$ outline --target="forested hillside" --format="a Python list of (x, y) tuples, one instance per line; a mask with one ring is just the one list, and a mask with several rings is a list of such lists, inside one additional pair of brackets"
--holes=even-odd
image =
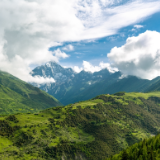
[(24, 159), (28, 160), (31, 159), (56, 159), (54, 160), (62, 159), (66, 160), (73, 159), (93, 160), (104, 159), (121, 151), (122, 150), (146, 137), (157, 134), (160, 128), (160, 92), (146, 93), (127, 93), (122, 92), (112, 95), (100, 95), (90, 100), (68, 105), (64, 107), (56, 107), (39, 112), (35, 114), (17, 114), (6, 116), (0, 116), (0, 144), (1, 142), (0, 155), (1, 159), (15, 159), (19, 160)]
[(145, 139), (142, 141), (138, 143), (136, 143), (130, 147), (129, 147), (118, 154), (114, 156), (107, 159), (105, 160), (159, 160), (160, 158), (160, 134), (159, 134), (152, 138), (146, 139)]

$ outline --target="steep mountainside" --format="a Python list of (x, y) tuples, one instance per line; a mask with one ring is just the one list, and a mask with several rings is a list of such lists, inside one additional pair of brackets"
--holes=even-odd
[(136, 91), (136, 92), (140, 91), (144, 91), (145, 87), (147, 87), (150, 83), (151, 82), (147, 80), (143, 80), (138, 78), (134, 76), (128, 76), (127, 78), (119, 79), (117, 78), (120, 76), (120, 72), (116, 72), (118, 73), (113, 74), (109, 77), (106, 79), (96, 83), (87, 88), (83, 91), (78, 94), (76, 94), (69, 98), (65, 101), (67, 104), (78, 101), (85, 100), (92, 98), (100, 94), (107, 94), (105, 93), (111, 94), (115, 93), (118, 91), (124, 91), (129, 92)]
[(32, 76), (50, 77), (54, 78), (57, 82), (59, 84), (64, 83), (62, 82), (68, 81), (72, 78), (73, 78), (76, 73), (70, 68), (66, 68), (66, 69), (62, 67), (58, 64), (55, 62), (49, 62), (44, 65), (37, 67), (33, 70), (31, 74), (32, 74)]
[(73, 70), (69, 68), (69, 69), (64, 68), (54, 62), (49, 62), (42, 66), (38, 67), (34, 69), (32, 75), (35, 76), (51, 77), (55, 78), (56, 82), (57, 83), (45, 84), (38, 86), (38, 87), (52, 95), (58, 99), (61, 103), (65, 105), (79, 101), (86, 100), (94, 97), (100, 94), (108, 94), (106, 93), (112, 94), (120, 91), (133, 92), (146, 92), (154, 90), (159, 90), (158, 87), (160, 82), (160, 78), (158, 77), (151, 81), (150, 80), (142, 79), (138, 78), (134, 76), (130, 76), (123, 78), (120, 77), (122, 76), (121, 72), (110, 73), (107, 69), (104, 69), (98, 72), (92, 73), (87, 72), (83, 71), (77, 74), (78, 73), (73, 72)]
[(145, 89), (146, 92), (155, 91), (160, 91), (160, 77), (158, 77), (152, 80), (153, 83), (149, 86), (149, 87)]
[(29, 112), (33, 112), (31, 113), (37, 112), (44, 109), (56, 106), (60, 106), (61, 104), (59, 101), (45, 92), (40, 90), (40, 89), (22, 81), (15, 77), (5, 72), (0, 71), (0, 114), (11, 114), (20, 112), (24, 113)]
[(77, 159), (86, 160), (101, 160), (105, 159), (109, 156), (114, 154), (146, 137), (156, 134), (160, 129), (160, 92), (146, 93), (127, 93), (121, 92), (114, 95), (101, 95), (89, 100), (69, 105), (65, 107), (56, 107), (42, 111), (36, 114), (18, 114), (7, 116), (0, 116), (0, 155), (1, 159), (29, 160), (34, 159), (44, 160), (48, 159), (57, 160), (63, 159), (64, 160), (73, 160)]
[[(41, 89), (52, 95), (58, 99), (61, 103), (65, 105), (69, 103), (71, 103), (74, 102), (70, 100), (74, 94), (75, 95), (79, 96), (78, 95), (92, 85), (103, 80), (111, 75), (111, 73), (106, 69), (102, 70), (99, 72), (91, 73), (83, 71), (77, 74), (70, 68), (66, 69), (67, 68), (62, 68), (61, 66), (54, 62), (49, 62), (44, 65), (36, 68), (35, 68), (32, 73), (32, 76), (36, 76), (51, 77), (55, 79), (57, 83), (53, 83), (49, 84), (50, 83), (40, 85), (34, 84), (33, 85), (37, 86)], [(68, 73), (68, 70), (72, 71)]]

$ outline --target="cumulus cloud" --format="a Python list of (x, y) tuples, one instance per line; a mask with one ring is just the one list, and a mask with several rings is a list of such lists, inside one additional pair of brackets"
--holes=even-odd
[(81, 67), (75, 66), (74, 65), (73, 70), (78, 73), (82, 71), (84, 69)]
[(74, 71), (78, 73), (83, 70), (87, 72), (91, 72), (92, 73), (97, 72), (101, 70), (106, 68), (107, 70), (108, 68), (109, 72), (113, 73), (117, 71), (118, 71), (118, 69), (114, 67), (115, 68), (111, 67), (112, 66), (108, 63), (100, 62), (101, 63), (97, 66), (92, 65), (92, 64), (87, 61), (83, 61), (82, 67), (75, 66), (73, 67)]
[(160, 76), (160, 44), (159, 46), (160, 38), (160, 33), (155, 31), (147, 31), (141, 34), (140, 34), (136, 37), (129, 37), (124, 45), (118, 48), (116, 47), (113, 48), (108, 55), (108, 58), (111, 60), (115, 67), (116, 67), (126, 75), (134, 75), (139, 77), (148, 79), (152, 79), (158, 76)]
[(64, 59), (69, 57), (69, 55), (68, 55), (64, 52), (63, 52), (59, 49), (55, 50), (51, 53), (55, 56), (55, 61), (59, 61), (59, 59), (63, 58)]
[(30, 65), (39, 65), (48, 61), (56, 61), (62, 58), (67, 58), (68, 56), (63, 52), (59, 50), (52, 52), (48, 49), (53, 46), (60, 46), (67, 41), (76, 41), (92, 39), (106, 36), (114, 34), (121, 28), (138, 22), (148, 16), (158, 11), (160, 7), (160, 2), (155, 0), (151, 2), (149, 1), (137, 0), (133, 2), (132, 0), (129, 1), (120, 5), (121, 0), (114, 0), (110, 1), (106, 0), (72, 0), (68, 1), (60, 0), (33, 0), (35, 1), (27, 0), (0, 0), (0, 8), (1, 12), (0, 17), (0, 69), (8, 72), (28, 82), (30, 78), (29, 74), (31, 70)]
[[(28, 66), (28, 65), (20, 56), (16, 55), (14, 59), (10, 61), (6, 59), (4, 58), (6, 57), (3, 57), (3, 61), (1, 61), (1, 62), (0, 65), (1, 70), (6, 71), (10, 73), (11, 70), (11, 74), (15, 76), (20, 78), (22, 80), (29, 82), (42, 84), (43, 83), (47, 83), (51, 82), (53, 83), (56, 81), (52, 78), (47, 78), (39, 77), (37, 76), (33, 77), (29, 74), (31, 70)], [(0, 59), (2, 60), (2, 57), (0, 57)]]
[(71, 45), (68, 45), (62, 48), (63, 50), (68, 51), (73, 51), (74, 50), (74, 46), (70, 44)]

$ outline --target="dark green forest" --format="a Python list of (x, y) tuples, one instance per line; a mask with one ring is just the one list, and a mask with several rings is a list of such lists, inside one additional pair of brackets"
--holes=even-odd
[(159, 160), (160, 158), (160, 134), (157, 135), (152, 138), (146, 139), (145, 139), (142, 141), (138, 143), (136, 143), (133, 145), (122, 151), (118, 154), (107, 159), (105, 160)]

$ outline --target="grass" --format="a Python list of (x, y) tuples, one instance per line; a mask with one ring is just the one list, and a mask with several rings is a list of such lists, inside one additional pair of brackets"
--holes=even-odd
[[(0, 156), (3, 160), (6, 156), (9, 159), (60, 159), (64, 156), (70, 156), (76, 158), (73, 156), (83, 153), (83, 157), (90, 160), (104, 159), (109, 156), (145, 138), (157, 133), (160, 127), (160, 116), (156, 113), (160, 113), (159, 103), (153, 99), (150, 99), (150, 96), (154, 97), (160, 95), (160, 93), (157, 92), (153, 93), (146, 93), (146, 95), (142, 93), (126, 93), (122, 96), (112, 95), (102, 95), (98, 96), (93, 99), (86, 101), (68, 105), (64, 107), (56, 107), (44, 110), (34, 114), (30, 113), (18, 113), (10, 116), (4, 115), (0, 116), (0, 139), (1, 146), (0, 149)], [(5, 101), (7, 104), (8, 100)]]
[(25, 113), (29, 112), (34, 113), (38, 112), (47, 108), (50, 108), (56, 106), (60, 106), (61, 104), (59, 101), (45, 92), (24, 82), (13, 76), (5, 72), (0, 71), (0, 114), (2, 115), (18, 113), (18, 112)]
[(0, 152), (4, 152), (5, 147), (6, 148), (10, 148), (8, 147), (14, 144), (8, 139), (4, 137), (0, 136)]

